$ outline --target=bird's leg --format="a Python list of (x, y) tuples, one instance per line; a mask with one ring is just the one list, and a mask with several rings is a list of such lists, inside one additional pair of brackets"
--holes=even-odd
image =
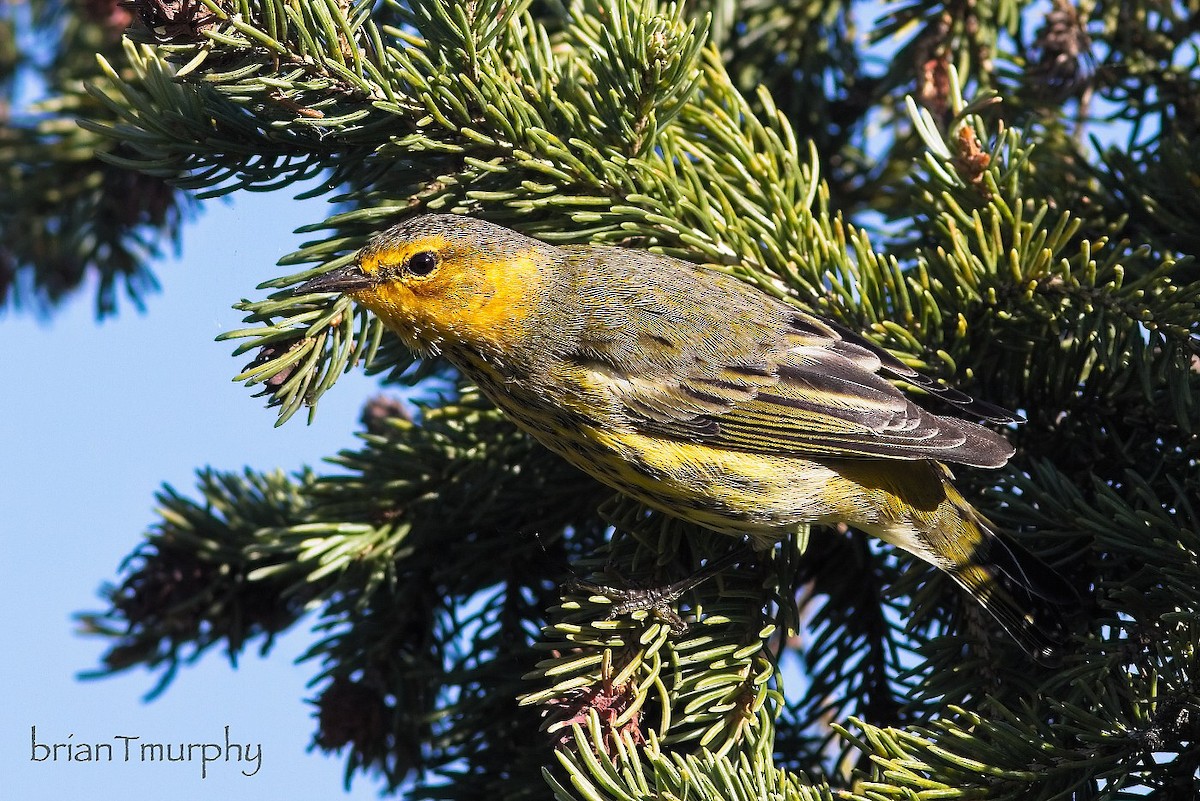
[(687, 624), (674, 609), (675, 602), (683, 595), (724, 570), (753, 555), (753, 549), (744, 544), (718, 559), (711, 559), (702, 567), (687, 577), (669, 584), (652, 587), (616, 587), (576, 578), (567, 582), (567, 589), (605, 597), (614, 602), (607, 618), (612, 618), (637, 611), (650, 611), (658, 618), (668, 623), (674, 633), (680, 634), (687, 630)]

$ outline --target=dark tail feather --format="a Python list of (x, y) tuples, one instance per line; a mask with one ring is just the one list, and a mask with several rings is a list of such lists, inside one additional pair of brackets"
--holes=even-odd
[(969, 565), (950, 573), (970, 593), (1037, 662), (1051, 667), (1059, 662), (1068, 627), (1066, 618), (1081, 605), (1076, 591), (1057, 571), (1017, 544), (987, 530), (987, 535), (977, 548)]
[(992, 565), (1011, 583), (1041, 599), (1060, 606), (1077, 607), (1081, 604), (1079, 594), (1065, 578), (1050, 566), (1021, 546), (993, 532), (987, 543), (987, 552), (981, 556)]

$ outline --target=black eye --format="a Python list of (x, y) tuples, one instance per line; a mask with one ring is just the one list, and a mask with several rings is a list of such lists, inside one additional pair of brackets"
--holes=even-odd
[(436, 254), (431, 251), (421, 251), (412, 255), (408, 260), (406, 266), (408, 271), (413, 274), (419, 276), (424, 276), (429, 274), (436, 268), (438, 261)]

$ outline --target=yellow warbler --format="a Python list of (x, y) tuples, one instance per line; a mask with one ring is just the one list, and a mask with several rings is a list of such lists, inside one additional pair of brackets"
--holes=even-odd
[(309, 280), (298, 293), (344, 292), (368, 308), (418, 353), (441, 353), (526, 432), (594, 478), (670, 515), (768, 547), (798, 525), (847, 523), (940, 567), (982, 604), (1033, 656), (1047, 659), (1054, 645), (1053, 623), (1038, 617), (1036, 598), (1066, 604), (1072, 591), (1054, 570), (996, 532), (952, 485), (946, 463), (992, 468), (1004, 465), (1014, 450), (1003, 437), (973, 422), (933, 413), (913, 403), (890, 380), (913, 383), (961, 412), (1002, 424), (1021, 418), (931, 380), (842, 326), (784, 303), (730, 276), (645, 251), (597, 246), (552, 246), (484, 221), (450, 214), (413, 217), (375, 237), (348, 266)]

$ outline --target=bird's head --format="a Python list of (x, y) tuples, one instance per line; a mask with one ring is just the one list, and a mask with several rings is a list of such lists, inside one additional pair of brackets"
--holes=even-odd
[(462, 346), (484, 352), (507, 352), (515, 342), (528, 341), (526, 334), (542, 289), (549, 279), (552, 248), (486, 221), (455, 215), (421, 215), (408, 220), (374, 237), (348, 265), (311, 279), (296, 290), (297, 294), (343, 292), (372, 311), (416, 351), (427, 353)]

